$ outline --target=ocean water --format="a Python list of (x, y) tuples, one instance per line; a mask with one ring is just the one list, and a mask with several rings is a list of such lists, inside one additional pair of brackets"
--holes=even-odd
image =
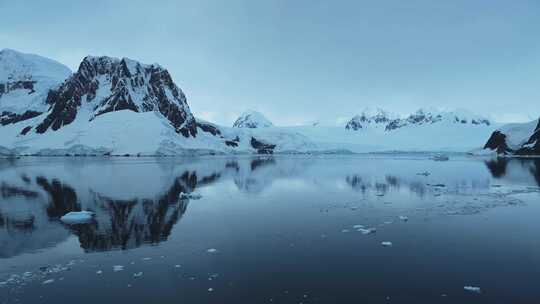
[[(540, 220), (540, 159), (480, 159), (453, 155), (449, 161), (434, 161), (422, 154), (398, 155), (307, 156), (173, 158), (30, 158), (0, 160), (0, 303), (241, 303), (540, 303)], [(89, 222), (64, 224), (59, 218), (71, 211), (91, 211), (96, 214)]]

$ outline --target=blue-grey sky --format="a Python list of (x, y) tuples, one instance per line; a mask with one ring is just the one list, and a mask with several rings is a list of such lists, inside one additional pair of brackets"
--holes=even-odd
[(10, 48), (54, 58), (75, 70), (83, 57), (90, 54), (132, 58), (145, 63), (159, 63), (170, 71), (175, 81), (184, 91), (195, 115), (226, 125), (231, 124), (238, 114), (247, 109), (260, 110), (277, 125), (289, 125), (329, 117), (349, 117), (366, 107), (380, 107), (403, 114), (425, 107), (463, 108), (491, 116), (502, 121), (522, 121), (540, 117), (540, 0), (464, 0), (442, 1), (427, 0), (327, 1), (302, 0), (250, 1), (229, 0), (159, 1), (26, 1), (0, 0), (0, 48)]

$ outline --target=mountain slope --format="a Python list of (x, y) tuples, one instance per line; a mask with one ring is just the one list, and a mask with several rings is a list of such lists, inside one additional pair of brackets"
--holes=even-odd
[(6, 49), (0, 50), (0, 125), (5, 125), (10, 124), (37, 116), (47, 110), (48, 106), (45, 101), (49, 90), (58, 86), (67, 78), (71, 75), (71, 70), (67, 67), (53, 60), (36, 55), (22, 53), (14, 50)]
[(528, 123), (518, 123), (505, 125), (493, 132), (486, 143), (483, 149), (490, 151), (494, 151), (500, 154), (532, 155), (540, 155), (540, 118), (539, 120), (535, 120)]

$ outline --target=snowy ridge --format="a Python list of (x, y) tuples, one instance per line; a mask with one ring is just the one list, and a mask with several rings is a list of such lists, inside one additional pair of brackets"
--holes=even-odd
[(237, 119), (233, 125), (233, 127), (238, 128), (261, 128), (272, 127), (273, 125), (262, 113), (250, 110), (245, 112)]
[(47, 110), (48, 106), (45, 102), (49, 90), (58, 86), (71, 74), (71, 70), (67, 67), (55, 61), (37, 55), (21, 53), (10, 49), (4, 49), (0, 51), (0, 125), (5, 125), (35, 116)]

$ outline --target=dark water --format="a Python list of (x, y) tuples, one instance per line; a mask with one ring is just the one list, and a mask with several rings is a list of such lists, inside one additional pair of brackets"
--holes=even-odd
[[(223, 303), (540, 303), (540, 160), (483, 160), (454, 157), (449, 162), (436, 162), (421, 156), (386, 156), (160, 159), (27, 158), (0, 162), (0, 303)], [(58, 220), (66, 212), (92, 210), (97, 216), (92, 223), (68, 226)], [(202, 199), (178, 199), (181, 192), (202, 194)], [(363, 234), (355, 225), (376, 229), (375, 233)], [(465, 286), (481, 287), (480, 293), (463, 290)], [(393, 242), (391, 247), (381, 246), (384, 241)]]

